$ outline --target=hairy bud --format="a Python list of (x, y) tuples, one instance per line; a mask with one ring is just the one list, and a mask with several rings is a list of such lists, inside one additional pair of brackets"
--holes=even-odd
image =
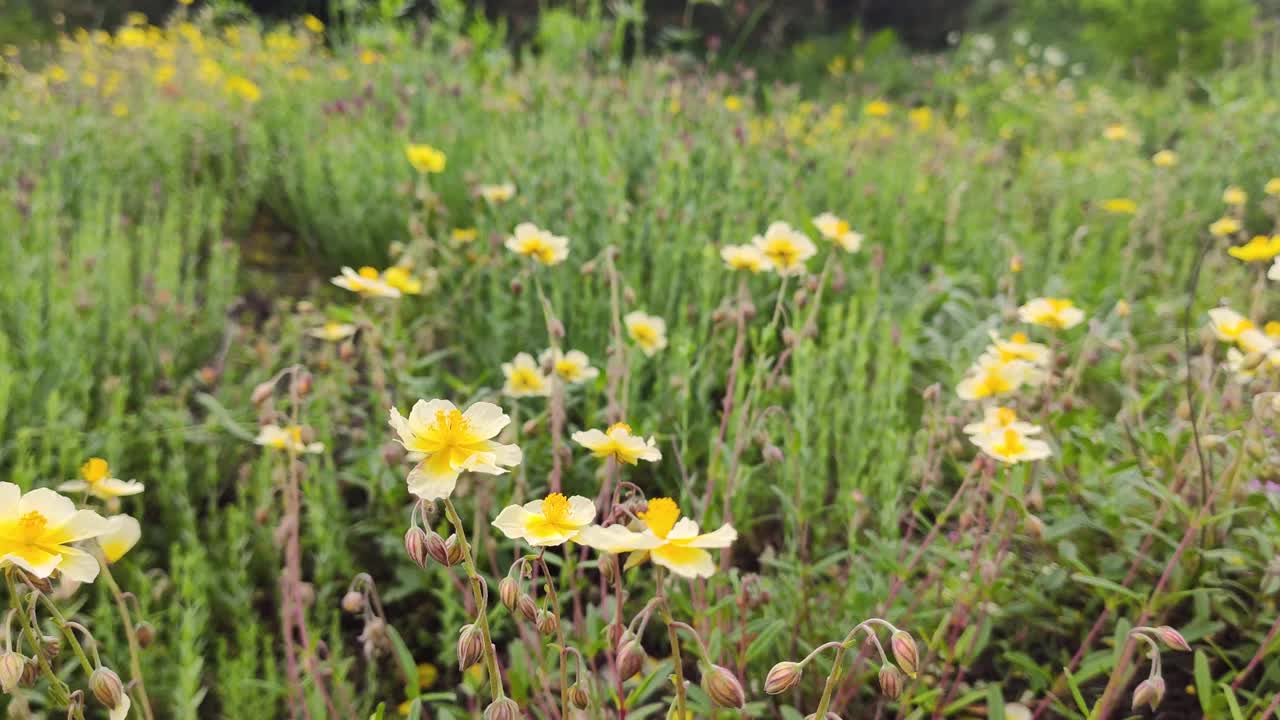
[(731, 671), (721, 666), (711, 665), (704, 673), (702, 679), (702, 688), (715, 703), (725, 708), (742, 708), (745, 703), (745, 693), (741, 684)]
[(1165, 683), (1162, 677), (1157, 676), (1148, 678), (1138, 685), (1134, 692), (1132, 702), (1132, 709), (1136, 711), (1140, 706), (1147, 705), (1151, 710), (1155, 710), (1162, 701), (1165, 691)]
[(56, 658), (61, 654), (63, 647), (61, 637), (51, 635), (49, 636), (44, 636), (41, 641), (42, 648), (45, 656), (51, 659)]
[(346, 593), (343, 597), (341, 602), (341, 606), (344, 611), (350, 614), (358, 614), (363, 611), (365, 604), (365, 599), (363, 594), (357, 591), (353, 590)]
[(484, 720), (520, 720), (520, 710), (518, 705), (511, 698), (503, 697), (496, 700), (489, 705), (484, 712), (483, 717)]
[(1172, 649), (1184, 652), (1188, 652), (1192, 649), (1189, 644), (1179, 631), (1172, 627), (1167, 626), (1161, 626), (1155, 630), (1162, 641)]
[(776, 445), (770, 443), (765, 445), (762, 451), (762, 456), (765, 462), (773, 464), (781, 463), (784, 459), (783, 451)]
[(251, 394), (251, 401), (254, 405), (259, 406), (263, 404), (266, 400), (270, 398), (274, 390), (274, 381), (267, 381), (256, 385)]
[(618, 653), (617, 670), (621, 679), (626, 680), (637, 674), (640, 670), (647, 656), (643, 648), (638, 640), (633, 639), (623, 645)]
[(499, 598), (503, 605), (510, 611), (515, 611), (520, 595), (520, 590), (518, 582), (510, 577), (504, 577), (499, 584)]
[(882, 665), (879, 671), (878, 676), (879, 685), (884, 696), (889, 699), (897, 699), (901, 694), (903, 687), (904, 680), (902, 672), (892, 665), (887, 663)]
[(155, 628), (151, 624), (144, 621), (136, 624), (134, 630), (139, 646), (145, 649), (154, 643), (155, 637)]
[(776, 695), (783, 693), (795, 687), (801, 680), (803, 669), (799, 663), (787, 661), (783, 661), (776, 664), (769, 672), (766, 678), (764, 689), (767, 694)]
[(602, 553), (598, 559), (597, 566), (606, 584), (612, 585), (616, 579), (616, 569), (614, 556)]
[(124, 686), (118, 675), (107, 667), (100, 667), (90, 676), (89, 685), (95, 697), (108, 709), (115, 709), (124, 701)]
[(429, 539), (427, 533), (421, 528), (415, 525), (409, 528), (404, 537), (404, 547), (411, 560), (421, 568), (425, 569), (428, 561), (431, 556), (428, 550)]
[(457, 652), (460, 669), (464, 671), (483, 660), (485, 649), (483, 634), (474, 624), (467, 624), (462, 627), (457, 645)]
[(20, 686), (26, 665), (26, 658), (20, 654), (9, 651), (0, 653), (0, 690), (5, 694), (11, 694)]
[(894, 657), (902, 671), (912, 678), (917, 677), (918, 667), (918, 651), (915, 641), (909, 633), (901, 630), (896, 630), (891, 637), (891, 645)]
[(521, 614), (528, 620), (532, 622), (536, 621), (539, 613), (536, 603), (532, 597), (527, 594), (522, 594), (517, 601), (517, 607)]
[(559, 628), (560, 624), (558, 616), (556, 614), (546, 611), (540, 611), (537, 616), (536, 625), (538, 631), (544, 635), (550, 636), (555, 634)]
[(590, 696), (584, 687), (579, 683), (571, 687), (569, 693), (570, 700), (574, 707), (580, 710), (585, 710), (589, 707), (590, 701)]
[(462, 562), (464, 553), (463, 547), (456, 535), (451, 534), (445, 543), (447, 565), (451, 566), (456, 565)]
[(449, 552), (445, 540), (433, 531), (426, 533), (426, 553), (434, 560), (442, 565), (449, 566)]

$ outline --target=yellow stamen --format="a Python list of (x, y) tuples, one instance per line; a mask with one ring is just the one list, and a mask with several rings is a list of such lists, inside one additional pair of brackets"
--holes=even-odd
[(30, 511), (20, 518), (17, 525), (19, 540), (27, 544), (34, 544), (44, 535), (48, 525), (48, 519), (38, 511)]
[(609, 427), (606, 432), (607, 435), (613, 435), (617, 431), (621, 430), (629, 434), (633, 433), (631, 426), (624, 422), (617, 422), (610, 426)]
[(544, 499), (542, 507), (542, 514), (548, 524), (563, 524), (568, 521), (570, 509), (570, 505), (567, 498), (562, 494), (558, 493), (554, 493), (549, 495)]
[(1029, 342), (1029, 338), (1026, 334), (1021, 332), (1018, 332), (1013, 334), (1010, 338), (1010, 342), (1017, 344), (1025, 344)]
[(108, 477), (109, 469), (107, 461), (98, 457), (92, 457), (82, 465), (80, 471), (83, 479), (90, 484), (95, 484)]
[(647, 511), (638, 513), (638, 517), (645, 522), (648, 528), (656, 535), (661, 538), (665, 538), (680, 517), (680, 510), (676, 502), (669, 498), (656, 498), (649, 501)]
[(363, 278), (373, 280), (379, 279), (380, 275), (376, 268), (368, 266), (363, 266), (358, 270), (358, 274)]
[(995, 410), (997, 424), (1002, 427), (1005, 427), (1010, 425), (1017, 420), (1016, 412), (1010, 408), (1000, 407)]
[(997, 455), (1010, 458), (1016, 457), (1026, 451), (1026, 447), (1021, 434), (1012, 429), (1005, 429), (1002, 442), (992, 446), (993, 453)]

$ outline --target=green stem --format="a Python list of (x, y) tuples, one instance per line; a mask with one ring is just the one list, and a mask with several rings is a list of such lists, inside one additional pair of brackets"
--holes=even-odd
[(834, 690), (839, 681), (841, 674), (841, 667), (846, 651), (846, 646), (842, 643), (837, 650), (832, 669), (827, 679), (821, 699), (817, 709), (814, 715), (815, 718), (825, 718), (829, 708)]
[(658, 596), (661, 600), (660, 604), (664, 620), (667, 627), (669, 642), (672, 649), (674, 668), (676, 679), (676, 700), (678, 717), (682, 720), (687, 718), (685, 682), (680, 645), (676, 625), (665, 597), (664, 584), (665, 578), (662, 567), (656, 568)]
[(484, 644), (486, 665), (490, 683), (491, 697), (494, 702), (506, 696), (492, 643), (491, 633), (487, 616), (487, 594), (484, 589), (482, 579), (478, 573), (461, 519), (451, 501), (447, 498), (443, 501), (448, 521), (453, 527), (458, 539), (463, 555), (464, 568), (470, 580), (473, 598), (477, 609), (477, 623), (480, 628)]
[(130, 674), (134, 689), (146, 720), (154, 720), (154, 715), (144, 683), (141, 665), (141, 649), (130, 613), (124, 595), (109, 569), (109, 564), (103, 557), (99, 556), (102, 578), (112, 595), (123, 623), (130, 654)]
[(72, 629), (68, 626), (68, 622), (53, 602), (42, 593), (36, 593), (37, 600), (43, 603), (53, 618), (55, 623), (67, 639), (86, 674), (91, 675), (97, 666), (101, 665), (100, 661), (96, 663), (91, 662)]
[(6, 572), (5, 577), (11, 600), (11, 606), (15, 609), (21, 625), (23, 634), (39, 665), (42, 673), (49, 680), (53, 705), (64, 707), (68, 705), (70, 700), (70, 688), (54, 673), (47, 659), (39, 636), (31, 623), (31, 619), (20, 598), (13, 572)]

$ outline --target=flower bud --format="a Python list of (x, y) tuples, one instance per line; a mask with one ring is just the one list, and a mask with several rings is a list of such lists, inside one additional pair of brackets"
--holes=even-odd
[(621, 680), (627, 680), (639, 672), (647, 656), (643, 648), (638, 640), (633, 639), (623, 645), (618, 654), (617, 663), (617, 670)]
[(409, 528), (404, 537), (404, 545), (407, 554), (419, 567), (425, 569), (428, 559), (431, 557), (427, 547), (429, 541), (427, 533), (421, 528), (415, 525)]
[(135, 625), (134, 631), (136, 638), (140, 647), (145, 649), (151, 645), (155, 639), (155, 628), (150, 623), (144, 622), (140, 622)]
[(1152, 710), (1156, 709), (1162, 700), (1165, 692), (1165, 683), (1162, 677), (1157, 676), (1148, 678), (1138, 685), (1133, 694), (1132, 709), (1136, 711), (1139, 707), (1146, 705)]
[(504, 577), (499, 584), (499, 598), (503, 605), (510, 611), (515, 611), (520, 594), (519, 583), (510, 577)]
[(879, 684), (882, 692), (885, 697), (889, 699), (897, 699), (901, 694), (904, 680), (902, 672), (897, 668), (887, 663), (881, 666), (878, 676)]
[(458, 540), (456, 536), (451, 534), (445, 543), (447, 564), (450, 566), (457, 565), (463, 561), (464, 551), (462, 544)]
[(598, 559), (597, 566), (606, 584), (610, 585), (614, 583), (616, 578), (616, 569), (614, 556), (602, 553)]
[(89, 682), (90, 688), (96, 698), (108, 709), (116, 709), (124, 700), (124, 686), (118, 675), (107, 667), (100, 667), (92, 673)]
[(795, 687), (801, 680), (803, 669), (800, 663), (785, 661), (776, 664), (769, 672), (766, 678), (764, 689), (768, 695), (777, 695), (783, 693)]
[(51, 635), (43, 637), (41, 643), (43, 651), (46, 657), (50, 659), (57, 658), (61, 653), (63, 647), (61, 637)]
[(460, 669), (464, 671), (481, 661), (484, 656), (485, 648), (483, 634), (474, 624), (467, 624), (462, 627), (457, 645), (457, 652)]
[(313, 377), (310, 372), (303, 371), (296, 376), (294, 383), (294, 391), (300, 396), (306, 396), (311, 391), (314, 382)]
[(530, 595), (526, 594), (522, 594), (517, 601), (517, 607), (521, 614), (528, 620), (532, 622), (536, 621), (539, 613), (536, 603)]
[(520, 720), (520, 710), (518, 705), (512, 700), (506, 696), (492, 702), (485, 710), (483, 716), (483, 720)]
[(565, 328), (562, 322), (558, 319), (553, 319), (548, 324), (548, 333), (553, 337), (557, 339), (563, 339), (565, 335)]
[(539, 632), (545, 635), (550, 636), (555, 634), (559, 628), (560, 624), (558, 616), (556, 614), (546, 611), (540, 611), (537, 616), (536, 625)]
[(25, 670), (26, 660), (24, 656), (10, 651), (4, 651), (0, 656), (0, 691), (7, 695), (13, 693), (20, 685)]
[(1191, 647), (1181, 633), (1172, 627), (1167, 626), (1161, 626), (1155, 630), (1162, 641), (1172, 649), (1179, 651), (1187, 652), (1191, 651)]
[(912, 678), (917, 677), (918, 665), (918, 651), (915, 641), (909, 633), (901, 630), (896, 630), (891, 637), (891, 645), (894, 657), (902, 671)]
[(26, 690), (34, 687), (40, 678), (40, 669), (38, 661), (33, 658), (29, 658), (26, 662), (18, 685)]
[(762, 456), (766, 463), (776, 464), (781, 463), (784, 459), (783, 451), (776, 445), (770, 443), (765, 445), (762, 451)]
[(579, 683), (572, 686), (569, 693), (571, 703), (578, 709), (585, 710), (589, 707), (590, 701), (590, 696), (584, 687)]
[(433, 531), (427, 533), (426, 551), (431, 558), (442, 565), (449, 566), (449, 554), (446, 541)]
[(344, 611), (350, 614), (357, 614), (363, 611), (365, 603), (364, 595), (357, 591), (353, 590), (346, 593), (343, 597), (341, 602), (341, 606)]
[(721, 666), (711, 665), (703, 675), (702, 682), (702, 690), (717, 704), (723, 707), (739, 709), (745, 705), (745, 693), (741, 684), (731, 671)]
[(270, 398), (274, 390), (274, 381), (267, 381), (256, 385), (251, 394), (251, 402), (255, 405), (260, 406)]

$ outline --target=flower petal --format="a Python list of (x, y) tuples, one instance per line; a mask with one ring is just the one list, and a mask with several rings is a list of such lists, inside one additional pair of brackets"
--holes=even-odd
[(594, 525), (585, 528), (579, 533), (577, 541), (581, 544), (609, 553), (618, 553), (652, 549), (662, 545), (663, 541), (649, 532), (640, 533), (634, 532), (621, 525), (612, 525), (605, 527)]
[(527, 508), (516, 505), (512, 505), (503, 509), (493, 521), (492, 525), (500, 530), (508, 539), (519, 539), (525, 537), (525, 527), (531, 515)]
[(687, 547), (698, 548), (726, 548), (736, 541), (738, 535), (735, 529), (729, 524), (724, 524), (719, 528), (712, 532), (695, 537), (690, 542), (684, 543)]
[(472, 431), (478, 438), (488, 440), (498, 435), (510, 422), (510, 418), (498, 405), (487, 402), (477, 402), (469, 407), (464, 414)]
[(596, 507), (593, 501), (585, 497), (579, 496), (571, 496), (569, 499), (570, 508), (569, 515), (569, 522), (574, 525), (581, 526), (589, 525), (594, 520), (596, 513)]
[(432, 501), (449, 497), (454, 490), (460, 470), (453, 468), (449, 462), (448, 453), (435, 453), (420, 463), (408, 474), (407, 481), (409, 492), (424, 500)]
[(651, 557), (654, 563), (667, 568), (677, 575), (688, 578), (710, 577), (715, 571), (715, 564), (710, 553), (703, 549), (667, 544), (651, 550)]

